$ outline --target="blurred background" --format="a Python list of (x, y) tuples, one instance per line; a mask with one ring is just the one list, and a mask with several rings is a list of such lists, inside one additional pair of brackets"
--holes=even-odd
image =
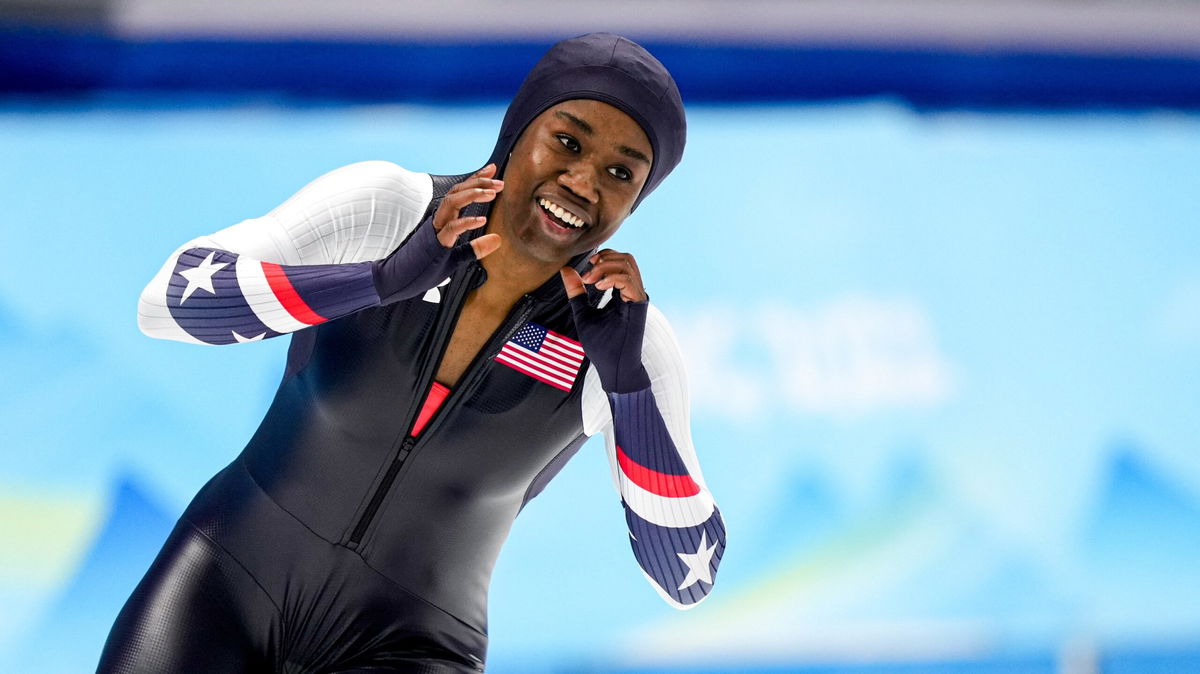
[(592, 442), (520, 517), (496, 568), (491, 597), (489, 672), (995, 672), (1080, 674), (1200, 671), (1200, 2), (1188, 0), (855, 0), (367, 1), (269, 0), (0, 0), (0, 672), (90, 672), (114, 617), (194, 491), (236, 455), (257, 425), (281, 374), (286, 340), (213, 349), (146, 339), (134, 325), (138, 292), (179, 243), (267, 211), (317, 175), (354, 160), (387, 159), (419, 172), (471, 171), (488, 157), (507, 101), (528, 69), (552, 41), (591, 30), (618, 31), (643, 43), (675, 73), (690, 114), (685, 162), (611, 242), (637, 255), (656, 302), (674, 323), (689, 364), (695, 445), (731, 533), (713, 596), (689, 613), (667, 608), (638, 573), (600, 444)]

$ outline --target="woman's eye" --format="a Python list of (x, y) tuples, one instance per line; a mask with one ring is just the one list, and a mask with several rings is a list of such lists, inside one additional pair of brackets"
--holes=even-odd
[(556, 137), (564, 147), (573, 152), (578, 152), (580, 148), (577, 140), (571, 136), (566, 134), (557, 134)]
[(608, 169), (609, 173), (618, 179), (618, 180), (627, 181), (632, 179), (632, 175), (630, 171), (624, 167), (620, 166), (613, 166)]

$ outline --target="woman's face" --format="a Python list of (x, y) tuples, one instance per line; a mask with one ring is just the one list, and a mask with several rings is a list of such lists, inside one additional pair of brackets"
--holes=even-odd
[(501, 214), (499, 232), (507, 244), (540, 261), (562, 264), (576, 255), (596, 248), (613, 235), (630, 212), (648, 176), (653, 159), (651, 145), (643, 129), (627, 114), (604, 102), (577, 98), (557, 104), (536, 117), (518, 138), (502, 175), (505, 185), (492, 210)]

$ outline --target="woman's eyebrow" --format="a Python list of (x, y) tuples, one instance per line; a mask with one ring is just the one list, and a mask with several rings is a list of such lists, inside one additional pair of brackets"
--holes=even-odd
[(643, 152), (627, 146), (621, 146), (617, 149), (621, 154), (641, 161), (647, 164), (651, 164), (650, 160)]
[[(558, 110), (555, 115), (577, 127), (581, 132), (590, 137), (595, 135), (594, 128), (586, 121), (566, 111)], [(652, 164), (650, 160), (643, 152), (627, 146), (621, 145), (617, 149), (621, 154), (648, 164)]]
[(594, 134), (594, 129), (590, 124), (574, 115), (564, 111), (560, 110), (555, 113), (558, 117), (570, 122), (580, 129), (584, 133), (590, 136)]

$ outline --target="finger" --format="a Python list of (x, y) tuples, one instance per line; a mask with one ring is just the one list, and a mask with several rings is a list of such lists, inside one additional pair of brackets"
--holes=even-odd
[(473, 187), (450, 193), (445, 196), (439, 208), (450, 208), (455, 212), (472, 203), (480, 203), (490, 201), (497, 195), (498, 190), (488, 187)]
[(592, 255), (589, 259), (591, 262), (596, 263), (600, 261), (627, 257), (632, 259), (632, 255), (611, 249), (606, 248), (598, 251)]
[(447, 195), (470, 189), (492, 189), (499, 191), (503, 189), (503, 180), (485, 177), (484, 176), (472, 176), (461, 182), (454, 185), (447, 191)]
[(621, 274), (620, 276), (610, 277), (601, 282), (596, 284), (596, 289), (604, 289), (610, 287), (617, 291), (623, 301), (638, 302), (647, 300), (648, 296), (640, 283), (635, 282), (627, 276)]
[(442, 229), (437, 232), (437, 237), (440, 243), (446, 247), (452, 247), (463, 232), (483, 226), (486, 222), (486, 218), (481, 216), (458, 218), (447, 223)]
[(602, 262), (622, 260), (631, 261), (633, 256), (629, 254), (612, 251), (603, 251), (593, 255), (590, 260), (594, 265)]
[(648, 300), (648, 295), (645, 291), (639, 268), (634, 255), (610, 249), (602, 249), (590, 257), (593, 266), (584, 277), (585, 282), (594, 283), (596, 288), (601, 290), (611, 288), (618, 290), (623, 301), (639, 302)]
[(492, 233), (483, 235), (471, 241), (470, 244), (474, 251), (476, 259), (480, 259), (500, 248), (502, 242), (499, 234)]
[(636, 268), (627, 261), (616, 259), (614, 260), (605, 260), (595, 265), (587, 271), (583, 278), (585, 283), (595, 283), (606, 276), (617, 274), (623, 274), (640, 279), (640, 274), (637, 273)]
[(452, 194), (447, 194), (435, 213), (433, 225), (436, 231), (441, 232), (461, 212), (463, 208), (472, 203), (488, 202), (494, 199), (497, 194), (495, 190), (479, 188), (473, 188)]
[(627, 253), (623, 253), (609, 249), (605, 249), (594, 254), (588, 260), (595, 266), (606, 264), (611, 264), (622, 265), (632, 273), (638, 274), (638, 269), (636, 261), (632, 255)]
[(484, 167), (471, 174), (464, 180), (451, 186), (447, 193), (448, 194), (460, 191), (464, 189), (476, 187), (488, 187), (487, 182), (493, 179), (496, 172), (496, 168), (495, 164), (489, 164)]
[(637, 282), (627, 274), (613, 274), (604, 276), (593, 285), (598, 290), (606, 290), (613, 287), (626, 286)]
[(568, 299), (572, 299), (585, 293), (584, 283), (578, 272), (574, 268), (568, 267), (564, 267), (560, 269), (560, 273)]
[(632, 269), (636, 268), (636, 264), (632, 256), (627, 254), (612, 253), (605, 255), (598, 254), (592, 257), (592, 265), (621, 265), (627, 268)]

